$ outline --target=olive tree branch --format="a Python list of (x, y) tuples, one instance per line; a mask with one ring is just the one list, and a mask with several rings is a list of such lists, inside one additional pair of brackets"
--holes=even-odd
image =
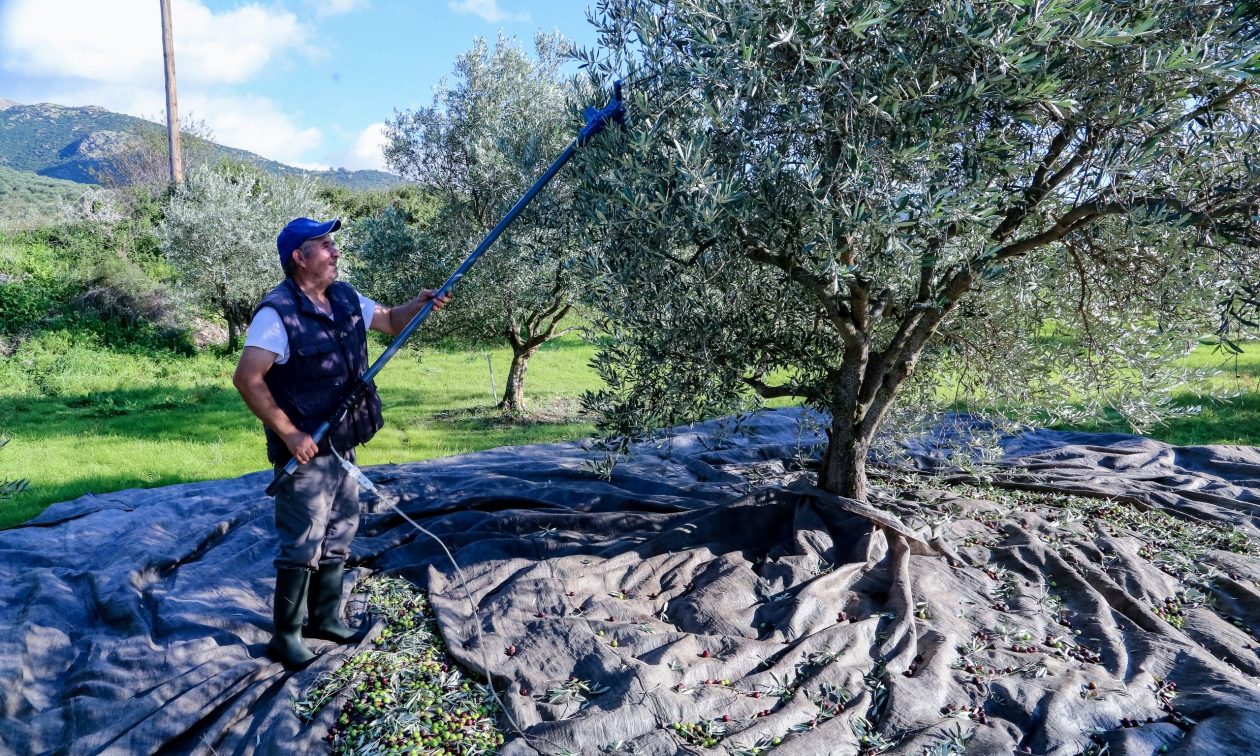
[(790, 279), (814, 295), (822, 306), (830, 321), (838, 330), (842, 339), (847, 346), (856, 346), (858, 342), (858, 332), (854, 325), (849, 309), (829, 287), (829, 281), (823, 277), (809, 272), (785, 256), (773, 253), (763, 244), (755, 239), (742, 227), (738, 227), (736, 232), (745, 255), (751, 260), (777, 268), (787, 274)]

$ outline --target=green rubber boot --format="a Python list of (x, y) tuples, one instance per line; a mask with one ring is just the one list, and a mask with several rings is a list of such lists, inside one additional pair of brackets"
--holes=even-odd
[(276, 587), (273, 603), (273, 636), (267, 647), (266, 654), (273, 660), (282, 663), (286, 670), (294, 671), (302, 669), (316, 657), (304, 644), (301, 636), (302, 622), (307, 606), (307, 590), (312, 575), (308, 570), (300, 568), (279, 568), (277, 572)]
[(344, 565), (340, 563), (320, 567), (311, 578), (309, 590), (309, 620), (303, 631), (304, 637), (343, 643), (356, 642), (359, 638), (359, 633), (344, 623), (340, 616), (343, 586)]

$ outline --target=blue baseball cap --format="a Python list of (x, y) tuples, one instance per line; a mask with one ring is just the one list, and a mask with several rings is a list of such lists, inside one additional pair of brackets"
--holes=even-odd
[(277, 246), (281, 268), (287, 262), (292, 252), (307, 240), (319, 237), (338, 230), (342, 225), (340, 219), (322, 222), (303, 217), (292, 220), (284, 228), (277, 237)]

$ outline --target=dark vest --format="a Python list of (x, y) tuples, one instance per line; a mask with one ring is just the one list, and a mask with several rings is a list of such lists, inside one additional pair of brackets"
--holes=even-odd
[[(279, 315), (288, 336), (289, 358), (284, 364), (273, 364), (263, 378), (279, 406), (297, 427), (308, 434), (313, 433), (335, 408), (351, 386), (367, 369), (366, 332), (368, 324), (364, 322), (357, 294), (351, 285), (336, 281), (326, 291), (334, 312), (332, 318), (316, 307), (291, 278), (287, 278), (263, 298), (255, 312), (264, 307), (273, 307)], [(367, 442), (383, 425), (380, 399), (374, 384), (370, 384), (366, 395), (319, 444), (320, 453), (328, 453), (330, 443), (342, 454), (353, 447)], [(275, 464), (286, 464), (291, 456), (284, 442), (270, 428), (265, 428), (268, 458)]]

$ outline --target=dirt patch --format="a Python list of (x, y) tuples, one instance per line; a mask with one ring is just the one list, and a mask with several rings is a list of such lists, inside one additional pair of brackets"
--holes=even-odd
[(543, 424), (566, 424), (592, 420), (592, 415), (584, 411), (578, 400), (569, 397), (527, 404), (526, 410), (520, 413), (510, 413), (493, 406), (483, 405), (439, 412), (432, 415), (436, 420), (457, 421), (474, 421), (483, 426), (496, 428), (521, 427)]

